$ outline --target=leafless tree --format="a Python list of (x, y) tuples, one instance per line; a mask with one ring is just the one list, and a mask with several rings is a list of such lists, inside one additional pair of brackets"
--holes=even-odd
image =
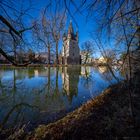
[(48, 57), (48, 64), (50, 64), (51, 58), (51, 46), (53, 42), (52, 41), (51, 31), (49, 27), (49, 22), (46, 18), (45, 16), (46, 10), (46, 9), (41, 13), (41, 17), (38, 21), (38, 22), (36, 21), (34, 22), (35, 24), (33, 31), (33, 32), (35, 39), (36, 40), (43, 46), (45, 47), (41, 49), (43, 49), (43, 50), (47, 49)]
[(93, 43), (91, 41), (87, 41), (82, 44), (82, 50), (81, 51), (82, 55), (81, 53), (82, 57), (82, 60), (84, 64), (87, 64), (88, 63), (88, 59), (93, 58), (93, 55), (92, 57), (94, 50)]
[(66, 19), (65, 11), (60, 13), (55, 13), (54, 17), (53, 15), (52, 18), (51, 25), (50, 26), (52, 33), (53, 38), (55, 43), (55, 48), (56, 60), (56, 64), (59, 64), (59, 62), (58, 49), (59, 45), (58, 47), (60, 39), (62, 38), (62, 34), (64, 30)]
[[(59, 42), (61, 38), (62, 33), (65, 25), (66, 14), (64, 10), (64, 12), (57, 11), (57, 8), (52, 11), (52, 9), (46, 6), (42, 13), (41, 14), (41, 19), (39, 19), (39, 22), (36, 22), (36, 25), (34, 29), (34, 35), (36, 35), (38, 41), (43, 43), (43, 45), (47, 48), (48, 58), (48, 64), (50, 64), (51, 58), (52, 53), (55, 52), (55, 56), (56, 64), (59, 64), (58, 52)], [(53, 51), (54, 50), (56, 51)]]
[[(27, 26), (25, 27), (24, 21), (24, 17), (26, 14), (26, 17), (28, 12), (31, 8), (29, 3), (29, 7), (23, 8), (24, 9), (19, 9), (14, 5), (16, 5), (15, 1), (11, 0), (8, 1), (6, 0), (0, 2), (0, 12), (1, 10), (0, 19), (0, 36), (3, 36), (4, 40), (4, 42), (2, 46), (1, 44), (0, 50), (0, 54), (4, 56), (9, 62), (16, 66), (25, 66), (32, 62), (30, 61), (24, 64), (18, 64), (18, 62), (16, 62), (17, 50), (18, 47), (23, 45), (25, 43), (24, 40), (24, 33), (27, 31), (32, 29), (32, 26), (28, 27)], [(12, 58), (8, 56), (12, 54), (13, 52), (14, 56), (14, 59), (10, 59)], [(21, 2), (20, 4), (22, 4)], [(24, 48), (23, 50), (25, 50)]]

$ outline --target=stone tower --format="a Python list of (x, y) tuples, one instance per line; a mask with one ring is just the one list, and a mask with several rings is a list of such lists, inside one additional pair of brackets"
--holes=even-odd
[(78, 36), (78, 32), (77, 31), (75, 35), (73, 27), (72, 24), (72, 23), (71, 21), (68, 29), (68, 33), (66, 34), (65, 32), (63, 35), (63, 41), (62, 56), (62, 64), (79, 64), (81, 63), (80, 56), (80, 50), (78, 44), (78, 38), (79, 40)]

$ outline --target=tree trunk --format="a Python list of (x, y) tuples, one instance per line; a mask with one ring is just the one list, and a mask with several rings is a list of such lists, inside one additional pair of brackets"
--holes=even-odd
[(66, 46), (64, 46), (64, 65), (67, 65), (66, 52)]
[(14, 49), (14, 62), (16, 62), (16, 45), (15, 41), (13, 41)]
[(9, 57), (8, 56), (0, 47), (0, 54), (1, 54), (11, 63), (15, 66), (17, 66), (21, 67), (26, 66), (32, 63), (32, 61), (26, 62), (28, 63), (20, 64), (19, 64), (14, 61)]
[(88, 57), (87, 53), (86, 56), (84, 64), (87, 64)]
[(58, 41), (56, 41), (56, 64), (59, 64), (58, 51)]
[(48, 45), (48, 64), (50, 64), (50, 45)]

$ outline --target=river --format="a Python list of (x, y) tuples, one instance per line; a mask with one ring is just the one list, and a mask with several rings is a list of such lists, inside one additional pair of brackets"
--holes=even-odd
[(93, 67), (87, 67), (72, 66), (68, 67), (60, 67), (28, 68), (15, 68), (0, 69), (0, 128), (3, 129), (19, 127), (26, 125), (27, 130), (31, 130), (39, 124), (47, 124), (54, 121), (59, 119), (66, 115), (67, 113), (72, 111), (80, 106), (92, 98), (99, 95), (101, 92), (109, 86), (117, 82), (112, 76), (109, 72), (106, 67), (99, 67), (98, 69)]

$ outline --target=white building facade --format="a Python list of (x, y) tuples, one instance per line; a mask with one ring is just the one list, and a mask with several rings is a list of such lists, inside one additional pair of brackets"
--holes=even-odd
[(81, 63), (80, 50), (78, 44), (78, 40), (79, 42), (78, 37), (78, 33), (77, 31), (75, 35), (74, 33), (73, 26), (72, 27), (72, 23), (71, 21), (69, 26), (67, 36), (64, 32), (63, 36), (63, 40), (62, 55), (62, 64), (79, 64)]

